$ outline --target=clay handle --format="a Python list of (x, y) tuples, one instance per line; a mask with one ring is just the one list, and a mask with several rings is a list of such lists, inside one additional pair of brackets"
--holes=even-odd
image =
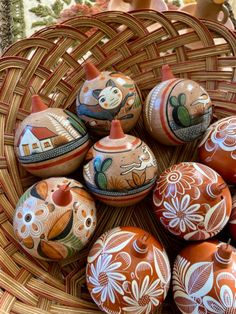
[(229, 13), (228, 8), (224, 5), (223, 4), (222, 8), (221, 12), (222, 11), (224, 15), (222, 20), (219, 20), (217, 21), (223, 24), (225, 24), (227, 21), (229, 17)]

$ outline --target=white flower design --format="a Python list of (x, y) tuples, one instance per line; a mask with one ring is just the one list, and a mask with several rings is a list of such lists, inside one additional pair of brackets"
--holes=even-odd
[(101, 294), (101, 302), (110, 301), (114, 304), (115, 302), (115, 294), (118, 293), (124, 296), (124, 292), (121, 287), (119, 281), (122, 282), (126, 280), (126, 276), (122, 274), (115, 270), (119, 269), (122, 264), (120, 262), (110, 263), (113, 255), (103, 254), (98, 257), (95, 267), (93, 263), (91, 266), (91, 270), (92, 276), (88, 276), (88, 280), (94, 287), (91, 292), (96, 294), (99, 293)]
[(31, 198), (29, 199), (23, 203), (23, 205), (17, 208), (15, 222), (14, 229), (18, 231), (19, 235), (23, 238), (27, 238), (29, 236), (35, 237), (39, 237), (43, 231), (43, 222), (47, 219), (49, 214), (49, 210), (47, 206), (44, 204), (37, 205), (38, 200), (34, 198)]
[(157, 289), (157, 288), (160, 283), (160, 279), (155, 280), (154, 282), (150, 284), (149, 280), (150, 282), (149, 276), (145, 276), (140, 289), (136, 280), (132, 280), (132, 297), (124, 296), (123, 298), (125, 302), (126, 302), (128, 306), (121, 308), (125, 312), (131, 312), (137, 314), (148, 314), (152, 312), (153, 308), (153, 306), (156, 307), (160, 304), (159, 303), (158, 297), (162, 295), (165, 291), (162, 289)]
[(186, 194), (180, 201), (177, 197), (171, 199), (172, 205), (165, 201), (163, 204), (164, 204), (165, 210), (162, 214), (168, 221), (169, 219), (169, 227), (172, 228), (179, 228), (182, 233), (185, 233), (187, 229), (195, 230), (197, 229), (196, 224), (197, 223), (202, 222), (205, 218), (201, 215), (195, 213), (200, 209), (200, 204), (196, 204), (190, 205), (190, 195)]
[[(171, 196), (174, 198), (178, 195), (183, 195), (189, 190), (200, 185), (202, 183), (202, 179), (196, 175), (196, 172), (192, 164), (182, 162), (184, 163), (174, 165), (170, 168), (166, 170), (161, 174), (159, 180), (158, 178), (156, 190), (158, 190), (159, 194), (167, 197)], [(197, 188), (196, 193), (196, 200), (199, 196), (199, 191)]]
[(75, 202), (77, 203), (74, 203), (73, 207), (76, 213), (76, 221), (73, 228), (74, 234), (81, 240), (83, 244), (87, 243), (91, 235), (94, 231), (96, 226), (96, 212), (95, 208), (87, 207), (83, 204), (79, 202)]

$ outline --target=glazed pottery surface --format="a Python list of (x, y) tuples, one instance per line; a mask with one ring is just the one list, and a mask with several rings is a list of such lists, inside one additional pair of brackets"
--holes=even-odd
[(122, 133), (120, 138), (112, 138), (112, 133), (117, 122), (120, 126), (120, 120), (113, 120), (110, 136), (103, 138), (93, 145), (88, 154), (87, 159), (91, 159), (84, 167), (83, 173), (86, 184), (92, 193), (94, 193), (99, 200), (110, 205), (119, 207), (132, 205), (138, 202), (146, 196), (154, 185), (157, 174), (157, 163), (154, 155), (150, 148), (140, 139), (133, 136)]
[(17, 239), (24, 249), (30, 254), (38, 258), (48, 260), (59, 260), (68, 258), (72, 256), (86, 245), (96, 226), (96, 210), (94, 200), (81, 184), (74, 180), (60, 177), (58, 178), (52, 178), (40, 181), (27, 190), (20, 199), (17, 205), (14, 217), (13, 227)]
[(227, 244), (216, 241), (214, 242), (209, 241), (189, 246), (182, 250), (176, 259), (173, 270), (173, 285), (174, 299), (180, 311), (185, 314), (232, 314), (236, 313), (236, 252), (234, 248)]
[[(226, 20), (227, 22), (229, 16), (229, 12), (227, 8), (224, 4), (227, 0), (197, 0), (197, 3), (195, 9), (194, 16), (198, 17), (199, 18), (213, 20), (219, 22), (226, 23)], [(223, 17), (219, 16), (222, 11)]]
[(122, 73), (116, 72), (101, 72), (97, 77), (85, 81), (80, 90), (77, 97), (77, 115), (83, 120), (90, 131), (99, 135), (105, 135), (109, 134), (112, 119), (119, 119), (125, 132), (130, 131), (136, 124), (139, 118), (142, 109), (140, 92), (132, 79)]
[(205, 164), (209, 166), (215, 170), (223, 177), (225, 181), (231, 184), (236, 184), (236, 116), (231, 116), (220, 120), (211, 125), (207, 130), (205, 135), (199, 146), (198, 152), (200, 161)]
[(145, 103), (144, 114), (144, 122), (147, 130), (153, 138), (162, 143), (168, 145), (177, 145), (192, 141), (197, 138), (203, 135), (210, 123), (212, 116), (212, 107), (210, 98), (207, 92), (200, 85), (193, 81), (183, 79), (174, 78), (165, 80), (152, 89), (147, 98)]
[(212, 169), (202, 164), (191, 162), (182, 162), (167, 169), (162, 173), (157, 181), (153, 196), (153, 200), (156, 214), (158, 218), (167, 230), (176, 235), (187, 240), (204, 240), (214, 236), (223, 229), (230, 217), (232, 205), (232, 198), (228, 187), (221, 177)]
[(77, 116), (66, 110), (55, 108), (47, 108), (41, 111), (37, 111), (31, 114), (26, 118), (22, 122), (16, 130), (15, 139), (15, 150), (19, 161), (24, 168), (29, 172), (40, 177), (61, 176), (66, 175), (76, 170), (81, 163), (89, 148), (89, 136), (83, 123), (77, 117)]
[(133, 227), (118, 227), (103, 234), (96, 242), (89, 253), (86, 273), (87, 285), (93, 299), (100, 308), (107, 313), (112, 314), (116, 314), (137, 313), (144, 314), (154, 313), (156, 308), (163, 302), (168, 291), (171, 276), (168, 258), (163, 247), (152, 235), (141, 229)]
[(232, 211), (229, 221), (229, 226), (228, 224), (230, 232), (230, 233), (233, 240), (233, 244), (236, 244), (236, 193), (235, 193), (232, 198), (233, 202)]

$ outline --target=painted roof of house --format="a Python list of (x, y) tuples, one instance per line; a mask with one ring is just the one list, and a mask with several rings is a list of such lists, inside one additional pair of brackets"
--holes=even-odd
[(34, 127), (27, 125), (25, 129), (23, 131), (17, 143), (17, 146), (19, 146), (22, 139), (27, 130), (30, 130), (31, 132), (38, 140), (42, 140), (50, 138), (57, 136), (57, 134), (56, 134), (47, 128), (45, 127)]

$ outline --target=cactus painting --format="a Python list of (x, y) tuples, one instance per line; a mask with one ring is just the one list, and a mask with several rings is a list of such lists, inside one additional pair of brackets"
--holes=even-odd
[(95, 172), (94, 180), (97, 187), (103, 190), (107, 190), (108, 181), (105, 173), (111, 165), (112, 164), (112, 160), (111, 158), (107, 158), (102, 161), (100, 157), (96, 157), (98, 158), (95, 158), (93, 163)]
[(182, 93), (177, 96), (179, 97), (173, 96), (171, 96), (170, 99), (170, 105), (174, 108), (172, 113), (174, 122), (178, 125), (182, 127), (189, 127), (191, 124), (191, 117), (188, 110), (185, 106), (186, 102), (186, 95), (183, 93)]

